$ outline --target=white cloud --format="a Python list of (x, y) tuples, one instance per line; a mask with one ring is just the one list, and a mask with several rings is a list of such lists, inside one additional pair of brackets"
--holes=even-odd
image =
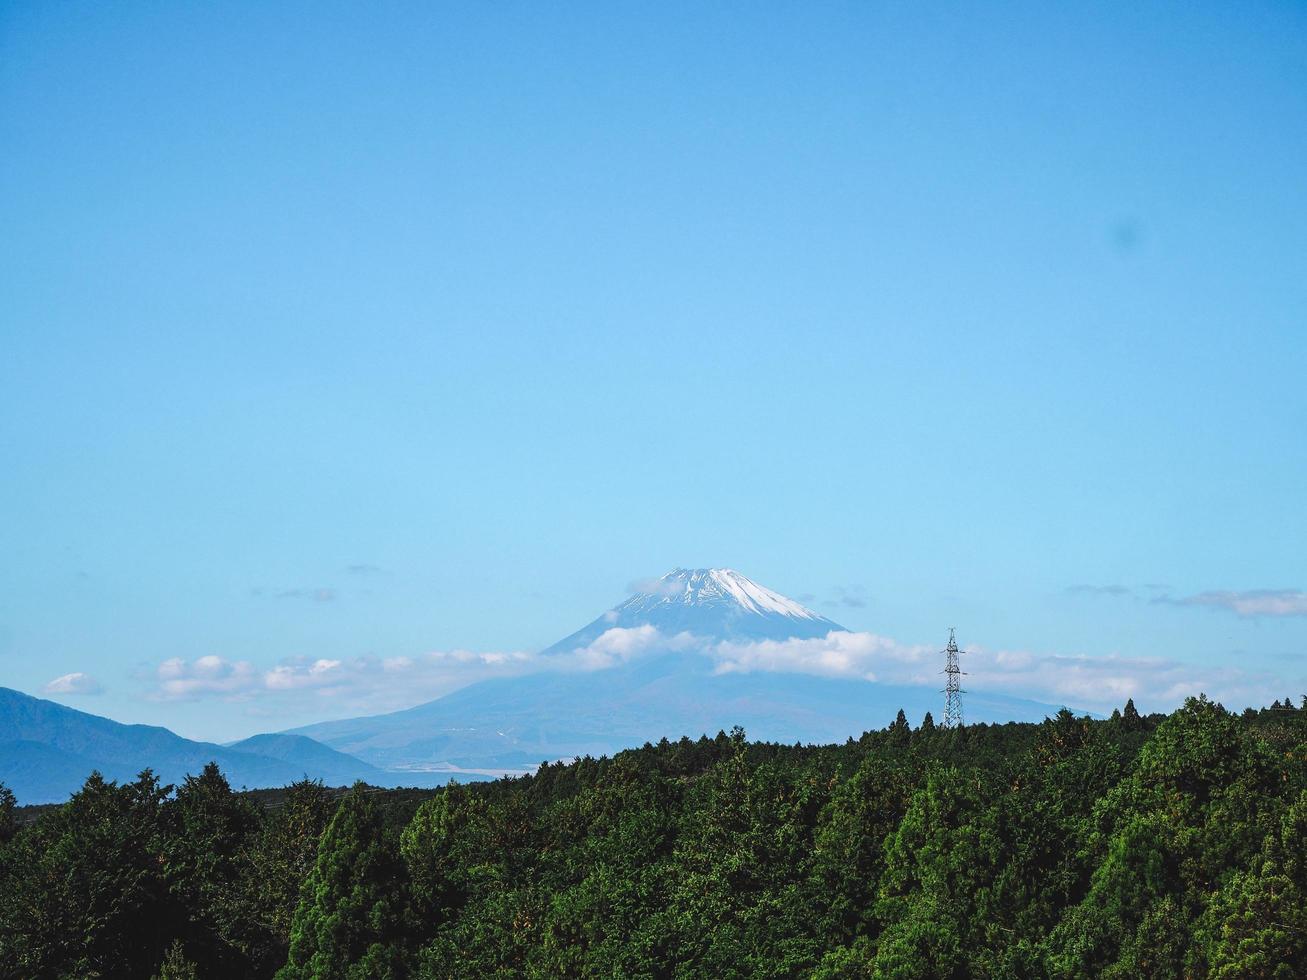
[[(1036, 654), (1024, 651), (994, 651), (977, 647), (964, 651), (962, 666), (978, 689), (1087, 708), (1112, 708), (1132, 697), (1146, 705), (1169, 709), (1190, 695), (1201, 693), (1236, 704), (1269, 702), (1275, 695), (1275, 679), (1227, 667), (1202, 667), (1162, 658), (1101, 657)], [(718, 661), (717, 672), (764, 670), (862, 678), (892, 684), (939, 684), (940, 652), (934, 645), (906, 645), (872, 633), (831, 633), (822, 638), (719, 644), (708, 652)]]
[(929, 647), (905, 646), (877, 634), (833, 631), (824, 637), (778, 641), (769, 640), (741, 643), (723, 642), (710, 649), (710, 655), (718, 661), (718, 673), (747, 672), (755, 670), (806, 673), (827, 676), (846, 676), (872, 680), (888, 680), (887, 674), (896, 678), (894, 683), (906, 683), (904, 676), (922, 674)]
[(368, 711), (390, 710), (429, 700), (479, 680), (548, 670), (589, 671), (609, 668), (655, 650), (684, 650), (697, 643), (689, 633), (666, 637), (653, 626), (609, 629), (588, 645), (561, 656), (543, 658), (537, 653), (453, 650), (384, 658), (366, 656), (349, 659), (315, 658), (291, 658), (263, 670), (245, 660), (234, 661), (211, 655), (188, 661), (177, 657), (165, 661), (156, 668), (151, 695), (159, 700), (191, 700), (210, 696), (235, 701), (269, 697), (292, 698), (307, 695), (335, 699), (347, 708)]
[(1206, 607), (1227, 610), (1245, 617), (1276, 617), (1307, 616), (1307, 592), (1288, 589), (1260, 589), (1240, 591), (1209, 591), (1178, 599), (1163, 597), (1153, 601), (1169, 604)]
[(259, 672), (247, 661), (228, 661), (218, 656), (210, 655), (188, 662), (180, 658), (172, 658), (161, 663), (156, 672), (159, 697), (165, 700), (186, 700), (208, 695), (224, 695), (230, 697), (246, 694), (258, 685)]
[[(564, 655), (543, 656), (522, 652), (435, 651), (411, 656), (289, 659), (263, 670), (249, 663), (210, 656), (190, 662), (175, 657), (157, 667), (154, 697), (170, 700), (218, 697), (230, 700), (271, 699), (271, 704), (299, 698), (331, 699), (339, 712), (371, 713), (412, 706), (483, 679), (552, 671), (587, 672), (608, 669), (655, 651), (697, 651), (714, 661), (717, 673), (763, 671), (853, 678), (889, 684), (940, 686), (941, 653), (937, 644), (906, 644), (874, 633), (834, 631), (820, 638), (708, 644), (686, 632), (669, 636), (648, 625), (630, 628), (612, 627), (589, 644)], [(1172, 708), (1185, 697), (1202, 692), (1231, 704), (1266, 703), (1277, 696), (1275, 679), (1230, 667), (1199, 667), (1164, 658), (1055, 655), (974, 646), (963, 651), (963, 668), (973, 689), (1107, 711), (1133, 696), (1143, 710)]]
[(289, 658), (270, 668), (260, 669), (248, 661), (232, 661), (215, 655), (188, 661), (176, 657), (162, 662), (155, 671), (151, 696), (161, 700), (191, 700), (208, 697), (241, 702), (257, 698), (292, 699), (307, 696), (337, 700), (344, 708), (366, 711), (390, 710), (430, 699), (489, 676), (503, 676), (527, 671), (539, 658), (532, 654), (494, 652), (484, 653), (456, 650), (386, 658), (366, 656), (349, 659), (317, 658)]
[(286, 690), (309, 687), (328, 687), (341, 682), (345, 679), (345, 673), (342, 669), (342, 660), (318, 659), (305, 666), (281, 665), (263, 674), (264, 685), (271, 690)]
[(630, 660), (655, 649), (666, 651), (680, 651), (696, 645), (696, 639), (687, 631), (669, 637), (651, 625), (645, 624), (638, 627), (625, 628), (619, 627), (610, 628), (585, 647), (578, 648), (563, 658), (573, 669), (588, 670), (605, 669)]
[(93, 695), (102, 693), (104, 689), (103, 685), (93, 677), (83, 672), (73, 672), (58, 677), (48, 682), (43, 688), (43, 692), (49, 694), (82, 695)]

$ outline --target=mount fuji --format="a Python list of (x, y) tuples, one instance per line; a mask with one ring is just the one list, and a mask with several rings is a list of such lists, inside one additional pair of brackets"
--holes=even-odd
[[(901, 707), (915, 723), (928, 711), (940, 712), (942, 699), (936, 687), (890, 685), (854, 678), (768, 671), (720, 672), (710, 653), (720, 644), (822, 638), (845, 627), (732, 570), (676, 568), (541, 653), (541, 673), (478, 682), (416, 707), (387, 714), (317, 724), (292, 730), (387, 770), (503, 772), (526, 769), (544, 760), (606, 754), (663, 738), (697, 737), (742, 724), (753, 738), (786, 742), (834, 742), (886, 725)], [(1061, 707), (1011, 697), (973, 692), (966, 698), (969, 721), (1040, 721)]]
[(844, 627), (730, 569), (691, 569), (675, 568), (584, 627), (543, 651), (545, 655), (564, 654), (588, 646), (612, 628), (628, 629), (651, 626), (667, 637), (687, 633), (717, 642), (823, 637), (832, 631), (846, 631)]

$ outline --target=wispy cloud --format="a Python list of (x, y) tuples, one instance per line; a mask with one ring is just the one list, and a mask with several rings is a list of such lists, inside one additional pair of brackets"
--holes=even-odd
[(327, 603), (334, 602), (338, 597), (338, 591), (333, 587), (325, 586), (300, 588), (280, 588), (272, 589), (260, 587), (251, 590), (251, 594), (256, 597), (283, 600), (303, 599), (321, 603)]
[(346, 567), (346, 571), (350, 574), (363, 576), (380, 574), (383, 570), (380, 566), (370, 563), (361, 562), (351, 564)]
[(1087, 596), (1126, 597), (1144, 600), (1153, 605), (1188, 607), (1201, 607), (1232, 612), (1245, 618), (1307, 616), (1307, 592), (1294, 589), (1210, 590), (1186, 596), (1173, 596), (1169, 585), (1151, 583), (1135, 587), (1117, 584), (1102, 585), (1080, 584), (1067, 587), (1066, 592), (1071, 595)]
[(1154, 603), (1171, 605), (1204, 607), (1232, 612), (1244, 617), (1282, 617), (1307, 616), (1307, 592), (1291, 589), (1260, 589), (1240, 591), (1209, 591), (1178, 598), (1159, 596), (1153, 599)]
[(104, 687), (97, 679), (83, 672), (72, 672), (56, 678), (48, 682), (42, 689), (44, 693), (51, 694), (76, 695), (94, 695), (103, 693)]
[(860, 585), (852, 585), (848, 586), (834, 586), (833, 595), (828, 604), (848, 608), (863, 608), (867, 606), (869, 601), (864, 587)]
[(676, 595), (685, 588), (684, 582), (680, 582), (673, 580), (664, 580), (658, 577), (647, 577), (634, 580), (627, 584), (627, 591), (633, 594), (645, 594), (669, 597)]
[(316, 587), (318, 588), (281, 590), (275, 593), (273, 597), (279, 599), (310, 599), (315, 602), (332, 602), (337, 599), (338, 593), (334, 588), (328, 587)]
[(1066, 592), (1071, 595), (1086, 596), (1107, 596), (1111, 597), (1132, 596), (1136, 594), (1133, 588), (1117, 584), (1102, 585), (1084, 584), (1078, 584), (1067, 587)]

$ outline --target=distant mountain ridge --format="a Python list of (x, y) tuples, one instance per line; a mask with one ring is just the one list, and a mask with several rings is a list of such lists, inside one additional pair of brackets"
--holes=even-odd
[[(709, 653), (718, 643), (818, 638), (847, 630), (837, 623), (731, 569), (675, 569), (544, 651), (545, 658), (562, 657), (591, 646), (609, 631), (655, 627), (657, 641), (639, 655), (598, 670), (562, 670), (478, 682), (435, 700), (396, 713), (315, 724), (293, 730), (381, 767), (418, 770), (450, 764), (472, 767), (530, 767), (542, 761), (587, 754), (599, 755), (667, 737), (710, 735), (741, 723), (753, 738), (793, 743), (838, 741), (887, 724), (901, 707), (918, 723), (926, 711), (941, 712), (941, 695), (934, 687), (892, 686), (858, 679), (763, 671), (719, 673)], [(1062, 707), (1008, 696), (973, 692), (967, 695), (968, 719), (975, 721), (1038, 721)]]
[(93, 770), (118, 781), (133, 779), (143, 768), (151, 768), (164, 782), (176, 783), (215, 761), (235, 788), (283, 786), (307, 776), (337, 785), (378, 776), (376, 768), (332, 749), (295, 736), (260, 736), (229, 747), (186, 739), (162, 727), (124, 724), (9, 689), (0, 687), (0, 778), (23, 804), (61, 802), (78, 789)]
[(305, 736), (282, 733), (258, 734), (230, 744), (226, 748), (240, 752), (278, 760), (322, 780), (329, 785), (348, 785), (359, 779), (377, 785), (385, 785), (392, 777), (375, 767)]

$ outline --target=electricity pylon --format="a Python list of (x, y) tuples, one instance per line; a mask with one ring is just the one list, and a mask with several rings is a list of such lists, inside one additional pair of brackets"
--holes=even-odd
[(961, 694), (965, 693), (960, 686), (960, 676), (965, 673), (959, 667), (959, 650), (955, 638), (955, 629), (951, 627), (949, 640), (945, 651), (946, 659), (946, 666), (942, 672), (947, 675), (945, 692), (946, 698), (943, 728), (960, 728), (964, 725)]

